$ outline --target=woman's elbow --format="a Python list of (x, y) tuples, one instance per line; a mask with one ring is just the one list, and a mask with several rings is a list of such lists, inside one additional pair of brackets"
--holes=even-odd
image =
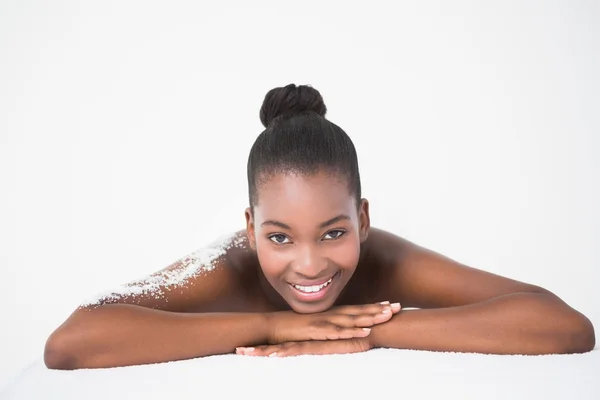
[(72, 370), (76, 368), (75, 358), (69, 350), (69, 342), (66, 336), (59, 331), (56, 331), (47, 339), (44, 350), (44, 362), (47, 368), (61, 370)]
[(542, 305), (542, 308), (538, 309), (539, 315), (550, 323), (547, 327), (547, 333), (546, 337), (550, 339), (548, 346), (548, 353), (553, 354), (567, 354), (584, 353), (592, 351), (595, 347), (596, 342), (594, 326), (590, 320), (585, 315), (569, 306), (562, 300), (552, 293), (544, 289), (541, 289), (542, 297), (537, 297), (544, 300), (537, 304)]
[(590, 320), (582, 314), (579, 313), (573, 324), (571, 338), (568, 353), (583, 353), (592, 351), (595, 347), (596, 342), (594, 326)]

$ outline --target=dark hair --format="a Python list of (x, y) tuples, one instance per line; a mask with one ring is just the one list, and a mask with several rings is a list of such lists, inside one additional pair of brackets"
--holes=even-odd
[(347, 178), (350, 194), (354, 195), (358, 207), (361, 197), (361, 185), (356, 150), (350, 138), (340, 127), (324, 118), (327, 110), (321, 95), (317, 90), (308, 85), (289, 85), (272, 89), (266, 94), (260, 112), (260, 120), (266, 129), (258, 136), (251, 149), (248, 160), (247, 171), (250, 204), (252, 208), (258, 202), (257, 191), (258, 186), (272, 175), (278, 173), (295, 173), (303, 175), (311, 175), (323, 170), (341, 174)]

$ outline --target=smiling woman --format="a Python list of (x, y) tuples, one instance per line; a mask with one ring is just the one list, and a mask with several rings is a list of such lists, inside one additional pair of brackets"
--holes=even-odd
[(538, 354), (587, 352), (595, 347), (595, 332), (589, 319), (543, 288), (466, 266), (396, 235), (370, 226), (369, 203), (362, 197), (357, 155), (352, 141), (342, 129), (325, 118), (326, 108), (321, 94), (313, 87), (289, 85), (268, 91), (259, 114), (266, 129), (257, 137), (248, 158), (249, 207), (245, 210), (246, 228), (226, 239), (188, 255), (159, 272), (81, 305), (47, 340), (45, 352), (46, 366), (59, 369), (92, 368), (161, 362), (235, 352), (246, 355), (271, 356), (360, 352), (378, 347), (505, 354)]
[(363, 199), (357, 208), (354, 194), (348, 191), (348, 185), (330, 173), (320, 172), (310, 176), (300, 176), (294, 173), (282, 174), (271, 178), (260, 190), (259, 202), (246, 210), (247, 228), (250, 246), (255, 251), (264, 276), (269, 285), (263, 285), (273, 299), (280, 296), (283, 301), (278, 302), (282, 307), (286, 304), (298, 313), (313, 313), (325, 311), (331, 307), (347, 285), (359, 263), (360, 247), (367, 237), (369, 227), (367, 202)]

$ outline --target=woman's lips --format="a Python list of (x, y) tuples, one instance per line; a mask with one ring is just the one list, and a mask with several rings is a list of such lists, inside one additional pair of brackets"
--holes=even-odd
[(334, 274), (324, 279), (318, 280), (320, 281), (312, 281), (306, 280), (302, 281), (298, 281), (290, 284), (294, 285), (307, 286), (316, 286), (321, 285), (330, 280), (334, 276), (338, 273), (336, 271), (336, 274)]
[(336, 281), (339, 274), (339, 271), (326, 281), (322, 281), (318, 284), (307, 285), (289, 284), (292, 292), (297, 299), (301, 301), (306, 302), (316, 301), (321, 299), (326, 296), (329, 291), (330, 291), (332, 286)]

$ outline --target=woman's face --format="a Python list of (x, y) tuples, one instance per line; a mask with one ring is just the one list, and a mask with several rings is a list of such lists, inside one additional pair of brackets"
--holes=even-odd
[(265, 278), (294, 311), (301, 313), (312, 313), (324, 311), (331, 307), (355, 271), (359, 259), (360, 245), (367, 237), (369, 226), (368, 204), (366, 200), (362, 200), (360, 207), (356, 207), (354, 196), (349, 191), (345, 178), (323, 172), (309, 176), (286, 174), (277, 174), (258, 187), (258, 203), (254, 207), (254, 216), (246, 209), (247, 230), (250, 244), (256, 251)]

